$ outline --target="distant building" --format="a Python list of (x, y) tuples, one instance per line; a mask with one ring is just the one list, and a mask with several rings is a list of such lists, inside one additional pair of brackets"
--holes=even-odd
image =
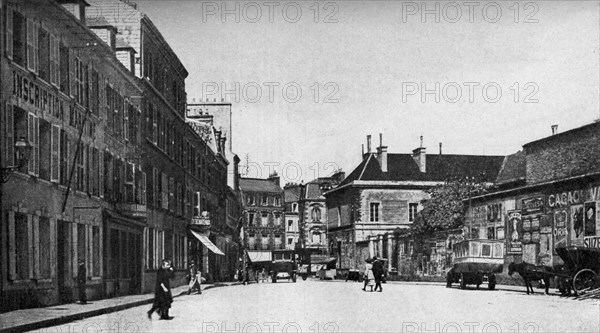
[(284, 239), (285, 235), (284, 221), (285, 221), (284, 191), (279, 184), (280, 179), (278, 175), (274, 174), (267, 179), (245, 178), (240, 178), (240, 186), (243, 211), (245, 217), (244, 228), (246, 243), (246, 248), (251, 261), (271, 261), (271, 255), (274, 250), (281, 250), (285, 249)]
[(375, 153), (371, 151), (371, 138), (367, 136), (367, 152), (363, 154), (363, 160), (338, 186), (324, 193), (327, 210), (328, 239), (331, 249), (337, 258), (339, 268), (358, 269), (364, 267), (365, 259), (374, 256), (388, 259), (389, 269), (398, 269), (398, 258), (392, 237), (394, 231), (398, 229), (407, 229), (413, 222), (423, 200), (428, 198), (426, 191), (454, 177), (478, 176), (483, 181), (494, 182), (504, 159), (502, 156), (452, 155), (439, 153), (427, 155), (421, 139), (421, 145), (410, 154), (388, 154), (387, 147), (382, 144), (380, 135), (380, 145)]
[(287, 184), (284, 188), (285, 214), (285, 247), (289, 250), (294, 250), (298, 246), (300, 246), (299, 211), (299, 202), (302, 189), (302, 185), (298, 184)]

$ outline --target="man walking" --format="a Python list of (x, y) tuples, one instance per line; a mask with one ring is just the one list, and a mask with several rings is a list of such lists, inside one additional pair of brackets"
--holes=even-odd
[(383, 263), (380, 259), (379, 261), (375, 255), (373, 258), (373, 273), (375, 282), (375, 286), (374, 290), (378, 291), (377, 290), (378, 286), (379, 288), (378, 292), (382, 292), (382, 287), (381, 282), (384, 274)]
[(158, 312), (161, 320), (170, 320), (174, 318), (169, 316), (169, 309), (173, 300), (170, 288), (170, 280), (173, 276), (173, 269), (170, 260), (164, 259), (163, 260), (161, 268), (157, 271), (157, 275), (155, 289), (155, 296), (152, 308), (147, 313), (149, 320), (155, 310)]
[(87, 304), (86, 289), (87, 272), (86, 271), (85, 263), (83, 260), (79, 260), (78, 265), (77, 279), (76, 279), (78, 286), (79, 298), (80, 304), (84, 305)]

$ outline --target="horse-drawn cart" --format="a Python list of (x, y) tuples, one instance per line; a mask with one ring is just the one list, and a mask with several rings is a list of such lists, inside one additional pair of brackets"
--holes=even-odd
[(554, 274), (572, 280), (573, 289), (577, 295), (581, 296), (584, 294), (594, 294), (600, 296), (600, 248), (581, 247), (572, 246), (570, 247), (560, 247), (555, 249), (557, 253), (563, 261), (566, 274)]
[(447, 272), (447, 288), (451, 287), (453, 283), (459, 283), (461, 289), (465, 289), (468, 284), (474, 284), (478, 288), (483, 282), (487, 281), (488, 289), (495, 290), (496, 280), (495, 274), (502, 272), (504, 260), (504, 242), (500, 240), (474, 239), (469, 239), (457, 243), (453, 246), (454, 260), (454, 266)]

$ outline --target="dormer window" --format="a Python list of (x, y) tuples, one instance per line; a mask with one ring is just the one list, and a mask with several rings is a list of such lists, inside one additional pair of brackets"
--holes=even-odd
[(91, 6), (85, 1), (83, 0), (59, 0), (59, 3), (79, 20), (83, 23), (85, 24), (85, 7)]

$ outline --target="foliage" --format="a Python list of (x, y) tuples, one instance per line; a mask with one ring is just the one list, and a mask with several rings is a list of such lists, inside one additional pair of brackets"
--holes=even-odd
[(480, 195), (486, 192), (490, 189), (486, 184), (463, 178), (450, 180), (441, 185), (435, 187), (428, 191), (429, 199), (423, 202), (423, 209), (418, 213), (412, 226), (412, 230), (415, 235), (424, 237), (429, 236), (436, 232), (441, 231), (455, 229), (463, 227), (465, 220), (465, 214), (468, 207), (468, 200), (470, 196)]

